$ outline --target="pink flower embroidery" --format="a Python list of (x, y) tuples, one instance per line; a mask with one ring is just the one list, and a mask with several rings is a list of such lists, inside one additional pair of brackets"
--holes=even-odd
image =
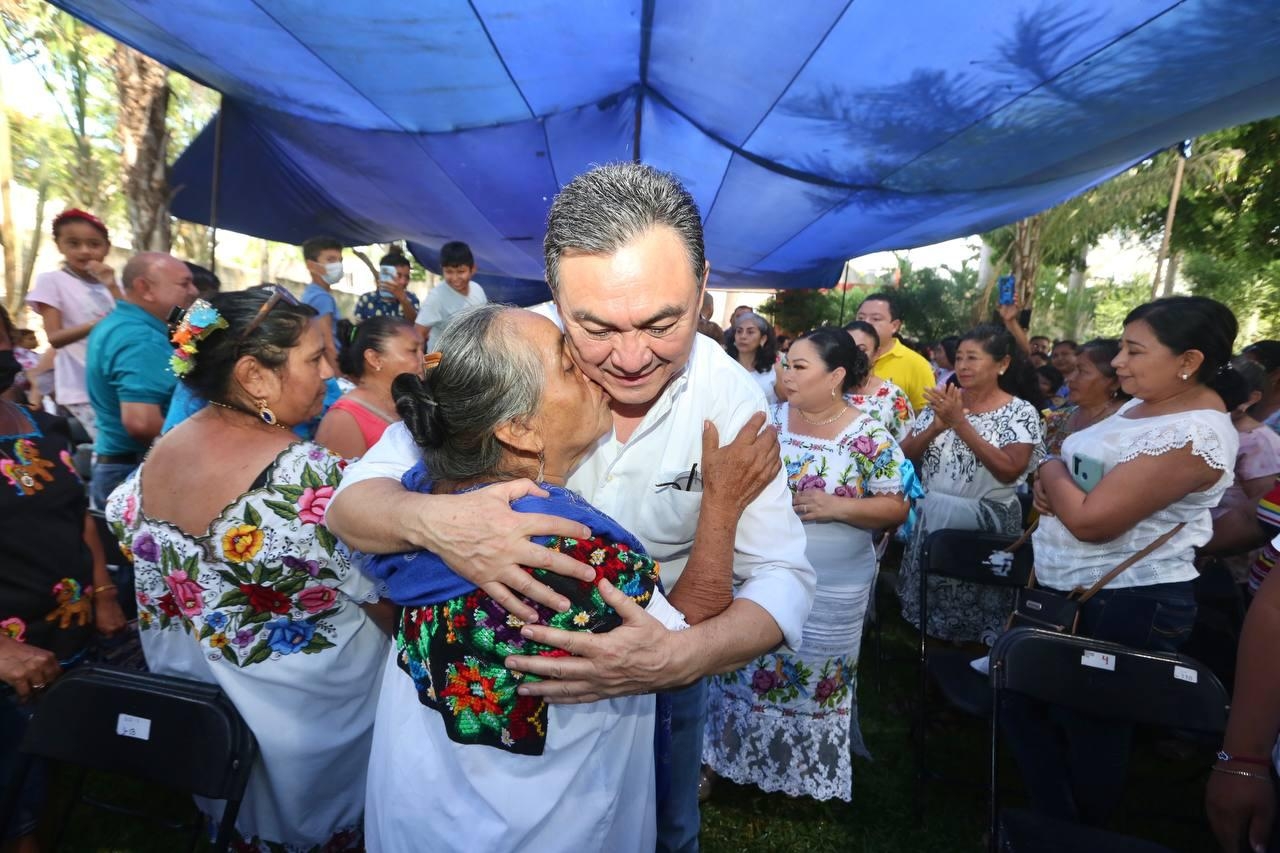
[(123, 520), (126, 526), (132, 527), (136, 521), (137, 505), (136, 497), (130, 494), (125, 501), (125, 507), (123, 515)]
[(812, 490), (825, 490), (826, 484), (824, 478), (818, 475), (807, 475), (802, 477), (796, 487), (797, 492)]
[(11, 617), (0, 621), (0, 634), (18, 642), (25, 642), (25, 634), (26, 626), (24, 621), (17, 617)]
[(854, 452), (869, 458), (875, 455), (878, 448), (876, 441), (866, 434), (860, 434), (851, 442), (851, 447)]
[(202, 588), (195, 580), (190, 579), (185, 571), (178, 570), (165, 577), (165, 582), (179, 611), (187, 617), (198, 615), (203, 611)]
[(309, 613), (316, 613), (330, 608), (336, 599), (336, 592), (328, 587), (319, 585), (306, 588), (298, 595), (298, 604)]
[(335, 490), (333, 486), (326, 485), (318, 488), (307, 487), (299, 498), (298, 507), (298, 518), (305, 523), (318, 524), (323, 524), (328, 504), (332, 497)]

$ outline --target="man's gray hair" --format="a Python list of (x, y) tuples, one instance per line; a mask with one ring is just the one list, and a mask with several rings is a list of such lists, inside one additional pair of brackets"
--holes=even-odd
[(692, 196), (674, 175), (643, 164), (629, 163), (612, 163), (596, 167), (572, 180), (557, 194), (549, 213), (544, 248), (547, 282), (554, 296), (558, 291), (559, 260), (566, 253), (610, 255), (657, 224), (673, 228), (684, 243), (695, 281), (700, 282), (705, 268), (705, 248), (702, 222), (697, 205)]
[(515, 334), (504, 316), (514, 307), (491, 303), (465, 310), (454, 316), (438, 342), (441, 360), (425, 382), (404, 383), (404, 376), (396, 380), (397, 406), (423, 452), (423, 460), (434, 478), (457, 482), (486, 477), (519, 476), (519, 472), (503, 471), (504, 448), (494, 433), (498, 427), (510, 421), (530, 418), (539, 408), (545, 383), (540, 357), (527, 342)]
[(155, 252), (140, 252), (131, 257), (126, 263), (121, 274), (121, 285), (127, 291), (131, 290), (138, 279), (147, 277), (154, 267), (165, 259), (173, 257), (167, 253)]

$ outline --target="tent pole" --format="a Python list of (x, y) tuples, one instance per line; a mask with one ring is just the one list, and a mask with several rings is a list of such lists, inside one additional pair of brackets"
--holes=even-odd
[(841, 289), (840, 314), (839, 325), (843, 326), (844, 324), (846, 299), (849, 286), (848, 280), (849, 261), (846, 260), (839, 285)]
[(212, 168), (210, 202), (210, 269), (216, 276), (217, 266), (217, 241), (219, 198), (221, 171), (221, 161), (223, 130), (223, 118), (225, 103), (225, 96), (220, 95), (218, 112), (215, 118), (213, 163)]

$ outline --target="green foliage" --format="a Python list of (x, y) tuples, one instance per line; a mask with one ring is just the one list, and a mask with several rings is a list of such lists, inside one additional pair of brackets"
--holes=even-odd
[(939, 268), (914, 268), (904, 261), (900, 265), (902, 272), (900, 288), (897, 292), (903, 324), (901, 336), (930, 343), (951, 334), (962, 334), (973, 326), (973, 305), (980, 297), (977, 272), (966, 263), (957, 270), (945, 265)]
[(1233, 310), (1240, 325), (1240, 334), (1237, 340), (1237, 349), (1255, 340), (1280, 338), (1280, 271), (1280, 260), (1264, 264), (1258, 264), (1240, 257), (1223, 257), (1207, 253), (1192, 253), (1187, 255), (1182, 268), (1183, 274), (1191, 282), (1193, 293), (1221, 301)]
[[(782, 290), (760, 306), (760, 311), (785, 333), (798, 334), (819, 326), (838, 323), (840, 315), (840, 292), (815, 289)], [(849, 292), (846, 301), (846, 319), (851, 317), (861, 297)]]
[(1150, 276), (1140, 275), (1129, 281), (1110, 280), (1104, 285), (1096, 285), (1089, 290), (1089, 295), (1094, 301), (1092, 323), (1082, 329), (1077, 339), (1082, 341), (1094, 337), (1118, 337), (1122, 330), (1124, 317), (1134, 308), (1148, 301), (1151, 295)]

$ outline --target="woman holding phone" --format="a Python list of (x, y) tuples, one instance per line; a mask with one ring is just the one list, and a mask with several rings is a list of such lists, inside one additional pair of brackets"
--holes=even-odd
[[(1049, 456), (1039, 467), (1034, 499), (1042, 517), (1033, 539), (1038, 585), (1061, 592), (1090, 587), (1126, 561), (1135, 560), (1081, 607), (1078, 634), (1142, 649), (1175, 652), (1189, 636), (1197, 610), (1191, 581), (1197, 576), (1194, 551), (1212, 536), (1211, 510), (1232, 483), (1238, 437), (1217, 388), (1226, 377), (1238, 323), (1229, 309), (1209, 298), (1185, 296), (1160, 299), (1137, 307), (1126, 318), (1119, 353), (1112, 362), (1122, 390), (1133, 397), (1112, 416), (1066, 438), (1059, 456)], [(1046, 709), (1025, 701), (1009, 702), (1007, 732), (1036, 810), (1063, 819), (1102, 823), (1122, 792), (1131, 725)], [(1243, 757), (1234, 755), (1213, 769), (1231, 773)]]

